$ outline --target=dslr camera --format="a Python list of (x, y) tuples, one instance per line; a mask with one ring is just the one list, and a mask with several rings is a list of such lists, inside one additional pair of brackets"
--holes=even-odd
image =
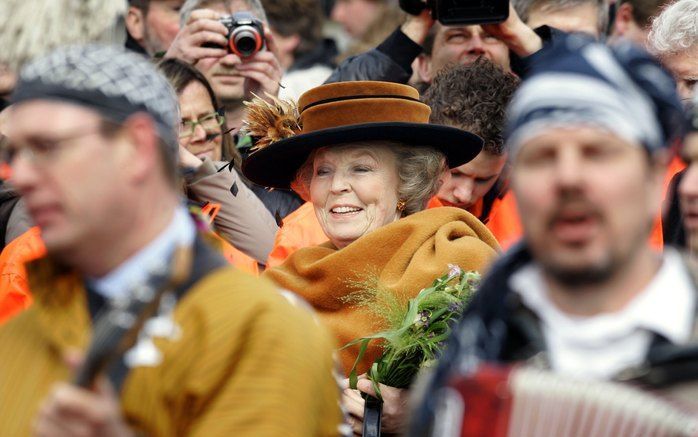
[(263, 23), (252, 15), (250, 12), (242, 11), (221, 18), (220, 22), (228, 28), (228, 41), (227, 48), (230, 53), (234, 53), (241, 58), (247, 58), (262, 50), (266, 47), (266, 42), (264, 34)]
[(408, 13), (414, 15), (418, 15), (425, 9), (430, 9), (433, 18), (444, 25), (469, 25), (493, 23), (504, 21), (508, 18), (509, 12), (509, 0), (400, 0), (399, 3), (402, 9)]

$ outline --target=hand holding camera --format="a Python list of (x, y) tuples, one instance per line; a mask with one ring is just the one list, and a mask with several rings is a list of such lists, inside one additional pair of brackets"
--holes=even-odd
[(484, 31), (505, 43), (510, 50), (519, 56), (524, 57), (528, 56), (540, 50), (543, 46), (543, 41), (537, 34), (520, 19), (513, 6), (510, 4), (508, 18), (502, 22), (482, 25)]
[(165, 58), (176, 58), (181, 60), (190, 64), (194, 64), (200, 59), (208, 57), (222, 57), (226, 55), (227, 51), (226, 47), (228, 43), (227, 35), (228, 31), (225, 25), (220, 22), (220, 14), (214, 11), (206, 9), (202, 9), (193, 11), (185, 24), (180, 30), (173, 42), (165, 54)]
[(505, 43), (511, 51), (522, 57), (529, 56), (542, 48), (542, 39), (522, 21), (508, 0), (497, 0), (493, 1), (481, 0), (400, 0), (400, 6), (411, 15), (402, 26), (402, 31), (416, 43), (423, 44), (426, 36), (436, 19), (444, 25), (457, 26), (480, 24), (485, 32)]

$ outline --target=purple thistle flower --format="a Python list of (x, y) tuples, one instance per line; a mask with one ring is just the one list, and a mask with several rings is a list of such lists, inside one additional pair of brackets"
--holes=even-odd
[(418, 313), (415, 319), (414, 324), (414, 326), (427, 328), (429, 325), (429, 321), (431, 314), (431, 312), (427, 310), (423, 310)]
[(453, 302), (448, 305), (448, 310), (453, 313), (460, 313), (462, 310), (463, 309), (463, 305), (461, 303), (457, 302)]
[(458, 266), (453, 264), (449, 264), (448, 267), (449, 267), (449, 271), (448, 276), (446, 282), (450, 281), (455, 278), (460, 276), (462, 273), (462, 269)]

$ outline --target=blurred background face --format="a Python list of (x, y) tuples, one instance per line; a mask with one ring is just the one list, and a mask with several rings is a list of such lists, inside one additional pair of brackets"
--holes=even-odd
[(678, 188), (681, 209), (688, 242), (689, 248), (694, 255), (698, 252), (698, 133), (695, 132), (688, 135), (685, 140), (682, 154), (687, 166), (685, 173)]
[(191, 81), (179, 95), (179, 103), (182, 120), (182, 124), (180, 132), (180, 144), (200, 159), (207, 158), (219, 162), (222, 158), (222, 127), (220, 123), (222, 119), (213, 106), (210, 96), (204, 86), (197, 81)]
[(419, 72), (421, 80), (427, 83), (431, 82), (438, 72), (448, 65), (453, 64), (468, 65), (483, 56), (501, 67), (506, 71), (510, 70), (509, 50), (504, 43), (484, 32), (481, 26), (443, 26), (437, 23), (433, 46), (431, 55), (420, 58)]
[(141, 9), (134, 7), (130, 7), (130, 14), (136, 14), (140, 17), (134, 29), (129, 22), (129, 31), (139, 42), (147, 52), (151, 55), (167, 50), (176, 36), (180, 28), (179, 23), (179, 11), (185, 0), (151, 0), (145, 13)]
[(341, 24), (346, 32), (353, 38), (360, 38), (366, 31), (369, 26), (374, 20), (379, 19), (381, 4), (380, 0), (336, 0), (333, 8), (331, 12), (331, 19)]
[(572, 285), (589, 284), (607, 279), (633, 258), (647, 242), (653, 220), (659, 210), (661, 202), (661, 171), (650, 167), (644, 150), (613, 135), (594, 128), (581, 127), (573, 129), (552, 129), (522, 144), (513, 161), (511, 181), (525, 233), (525, 237), (536, 259), (548, 274), (564, 284)]
[[(450, 176), (445, 181), (437, 193), (437, 197), (446, 205), (469, 209), (476, 205), (482, 198), (495, 184), (506, 162), (506, 155), (497, 156), (483, 150), (471, 161), (450, 171)], [(469, 211), (476, 215), (480, 214), (476, 211)]]
[(315, 154), (310, 187), (310, 199), (314, 206), (317, 218), (323, 230), (333, 244), (339, 248), (344, 247), (367, 233), (399, 219), (400, 214), (397, 210), (399, 179), (397, 157), (389, 147), (356, 147), (348, 146), (321, 149)]
[(690, 101), (696, 91), (696, 84), (698, 81), (698, 44), (686, 50), (675, 54), (663, 56), (661, 60), (665, 67), (673, 74), (677, 84), (677, 89), (682, 100), (686, 101)]

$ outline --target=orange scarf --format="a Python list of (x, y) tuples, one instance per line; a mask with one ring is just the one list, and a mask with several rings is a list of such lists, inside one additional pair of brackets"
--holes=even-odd
[[(360, 308), (343, 303), (342, 299), (357, 290), (350, 284), (375, 276), (381, 285), (393, 291), (399, 300), (406, 302), (448, 270), (448, 264), (458, 265), (464, 270), (482, 271), (494, 260), (499, 250), (498, 244), (488, 229), (476, 218), (462, 209), (443, 207), (420, 212), (385, 226), (364, 236), (339, 251), (329, 243), (318, 246), (301, 249), (294, 253), (280, 266), (265, 272), (264, 276), (276, 282), (280, 287), (294, 292), (306, 299), (318, 312), (320, 320), (334, 332), (339, 347), (359, 337), (372, 334), (383, 328), (376, 318)], [(339, 351), (343, 371), (348, 374), (357, 356), (359, 347), (355, 346)], [(357, 370), (360, 374), (366, 371), (381, 352), (379, 345), (370, 345)]]

